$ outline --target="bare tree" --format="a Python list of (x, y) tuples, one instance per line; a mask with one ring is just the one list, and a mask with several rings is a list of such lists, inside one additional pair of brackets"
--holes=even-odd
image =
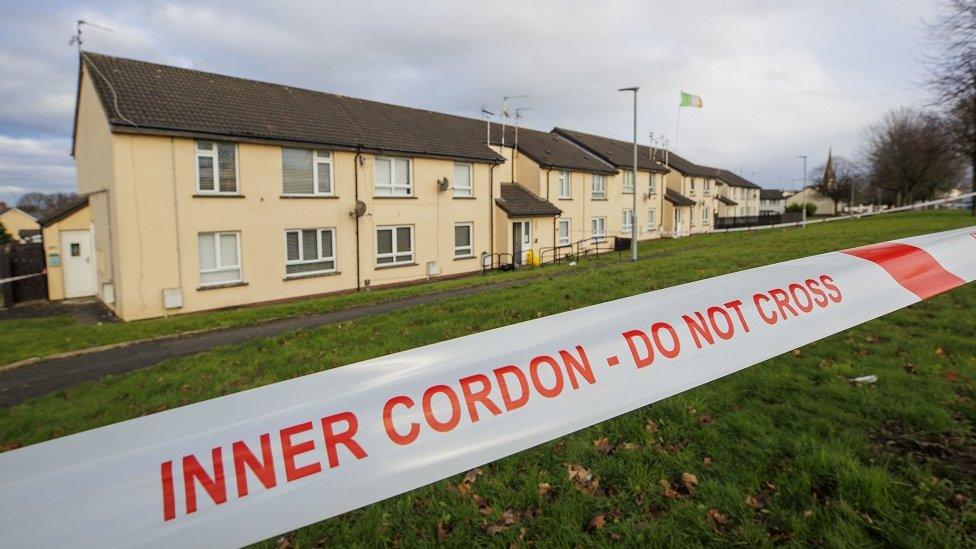
[(17, 207), (23, 211), (30, 214), (39, 219), (47, 217), (53, 213), (62, 209), (78, 200), (78, 196), (74, 193), (57, 193), (47, 194), (39, 192), (24, 193), (17, 202)]
[(898, 205), (908, 204), (918, 200), (930, 199), (954, 187), (962, 180), (963, 163), (957, 152), (957, 145), (947, 118), (931, 112), (909, 109), (901, 109), (887, 113), (879, 123), (866, 129), (867, 142), (864, 154), (868, 183), (875, 194), (883, 197), (884, 201)]
[[(936, 94), (937, 100), (950, 118), (957, 149), (970, 163), (972, 190), (976, 193), (976, 0), (945, 0), (943, 14), (933, 23), (929, 25), (929, 39), (932, 49), (928, 61), (930, 87)], [(976, 217), (976, 198), (972, 202), (972, 213)]]
[(855, 164), (843, 157), (830, 155), (826, 164), (813, 168), (811, 175), (813, 187), (818, 194), (833, 201), (834, 216), (839, 213), (838, 206), (841, 201), (850, 202), (852, 186), (858, 187), (862, 178), (861, 172)]

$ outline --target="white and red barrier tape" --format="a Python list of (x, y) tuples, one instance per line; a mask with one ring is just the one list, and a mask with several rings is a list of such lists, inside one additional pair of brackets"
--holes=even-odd
[(717, 277), (554, 315), (314, 374), (77, 434), (0, 454), (0, 536), (5, 546), (235, 546), (264, 539), (407, 491), (534, 446), (695, 387), (976, 279), (976, 226), (815, 256)]
[(9, 283), (25, 279), (43, 275), (46, 275), (46, 269), (39, 272), (26, 275), (22, 275), (0, 279), (0, 284)]

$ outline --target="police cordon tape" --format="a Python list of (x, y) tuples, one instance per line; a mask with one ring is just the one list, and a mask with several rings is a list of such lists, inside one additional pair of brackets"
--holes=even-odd
[(804, 258), (716, 277), (533, 320), (358, 363), (131, 420), (0, 454), (0, 535), (4, 546), (233, 546), (254, 542), (382, 500), (523, 450), (685, 391), (976, 279), (976, 226)]
[(0, 279), (0, 284), (9, 283), (29, 278), (32, 278), (37, 276), (41, 276), (46, 274), (46, 269), (45, 269), (37, 273), (34, 273), (5, 278)]

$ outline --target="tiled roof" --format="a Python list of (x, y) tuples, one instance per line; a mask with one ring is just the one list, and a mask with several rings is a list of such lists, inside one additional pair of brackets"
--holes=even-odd
[(42, 227), (46, 227), (69, 216), (79, 210), (88, 205), (89, 201), (88, 197), (82, 197), (77, 200), (68, 204), (59, 210), (50, 214), (44, 219), (39, 222)]
[[(552, 132), (565, 137), (618, 168), (628, 168), (633, 166), (633, 144), (634, 143), (556, 127)], [(646, 171), (651, 164), (651, 147), (638, 144), (638, 169)], [(653, 171), (662, 172), (669, 171), (659, 162), (663, 157), (663, 151), (655, 149), (657, 163), (653, 163)]]
[[(518, 150), (533, 160), (543, 168), (566, 169), (593, 173), (612, 174), (617, 173), (617, 169), (565, 138), (552, 132), (544, 132), (527, 128), (518, 128)], [(499, 123), (491, 123), (491, 140), (493, 145), (501, 145), (502, 127)], [(514, 146), (515, 140), (515, 132), (514, 127), (507, 125), (505, 129), (505, 146)], [(486, 131), (485, 121), (479, 121), (479, 130), (483, 135)]]
[(501, 197), (496, 199), (496, 204), (511, 217), (557, 216), (563, 212), (551, 203), (539, 197), (524, 187), (516, 183), (501, 183)]
[(666, 187), (664, 198), (676, 206), (695, 206), (696, 202), (674, 190)]
[(734, 173), (727, 170), (721, 169), (718, 173), (717, 177), (724, 182), (734, 187), (738, 187), (760, 189), (759, 186)]
[(119, 132), (221, 137), (351, 148), (361, 147), (370, 151), (460, 158), (494, 163), (504, 160), (484, 143), (484, 133), (470, 131), (473, 119), (298, 88), (85, 52), (83, 58), (113, 130)]
[(761, 189), (760, 192), (760, 200), (781, 200), (786, 199), (782, 190), (772, 189)]
[(736, 206), (739, 204), (738, 203), (724, 196), (719, 195), (718, 200), (724, 204), (730, 206)]
[(668, 166), (683, 174), (698, 177), (708, 177), (713, 178), (718, 176), (718, 169), (700, 165), (693, 163), (687, 160), (673, 152), (667, 152), (664, 157), (666, 159)]

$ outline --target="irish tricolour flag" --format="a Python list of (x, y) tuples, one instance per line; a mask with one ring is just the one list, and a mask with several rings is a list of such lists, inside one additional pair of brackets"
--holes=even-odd
[(680, 107), (694, 107), (699, 108), (703, 107), (703, 102), (700, 96), (695, 95), (681, 91), (681, 98)]

